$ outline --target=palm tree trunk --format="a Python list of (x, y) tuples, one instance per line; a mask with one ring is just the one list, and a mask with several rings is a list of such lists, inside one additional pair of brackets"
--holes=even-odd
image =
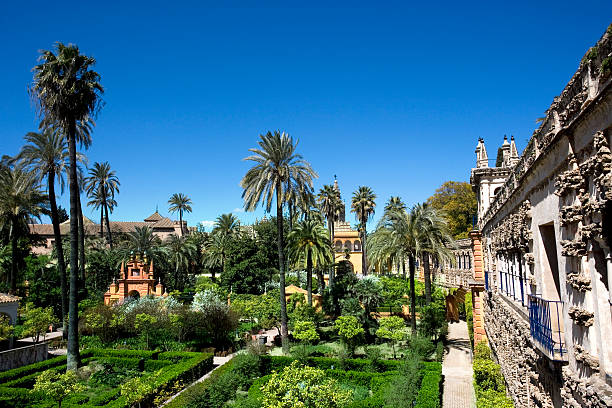
[(105, 211), (105, 220), (106, 226), (109, 245), (109, 246), (112, 251), (113, 247), (112, 236), (110, 227), (109, 216), (109, 212), (107, 200), (106, 193), (107, 192), (103, 191), (103, 201), (102, 205)]
[(318, 283), (319, 291), (319, 295), (321, 295), (322, 297), (325, 288), (324, 275), (324, 274), (323, 270), (318, 267), (316, 271)]
[(9, 283), (10, 285), (9, 290), (9, 294), (16, 294), (17, 260), (18, 241), (18, 237), (15, 232), (15, 228), (12, 228), (11, 241), (11, 269), (9, 277)]
[(67, 334), (67, 323), (66, 319), (68, 312), (68, 301), (66, 275), (65, 261), (64, 257), (62, 240), (59, 222), (59, 217), (57, 207), (55, 191), (55, 173), (52, 169), (48, 175), (48, 188), (51, 211), (51, 216), (54, 234), (55, 245), (58, 261), (58, 269), (60, 276), (62, 325), (63, 333), (65, 337)]
[(429, 305), (431, 302), (431, 274), (429, 258), (429, 254), (425, 253), (423, 256), (424, 279), (425, 287), (425, 291), (426, 305)]
[(68, 129), (68, 139), (70, 163), (69, 172), (70, 206), (70, 281), (69, 304), (69, 319), (67, 353), (67, 369), (75, 371), (80, 363), (78, 330), (78, 224), (78, 201), (79, 189), (77, 175), (76, 144), (75, 138), (76, 132), (76, 124), (73, 120)]
[(335, 268), (333, 264), (335, 261), (335, 257), (334, 234), (334, 224), (333, 217), (329, 219), (328, 220), (328, 226), (330, 234), (330, 238), (332, 255), (332, 264), (330, 268), (329, 275), (329, 287), (332, 288), (333, 286), (335, 275)]
[(365, 223), (363, 224), (362, 241), (362, 270), (364, 275), (367, 275), (368, 273), (367, 257), (366, 250), (366, 237), (367, 233)]
[(283, 353), (288, 355), (289, 351), (288, 333), (287, 318), (287, 310), (285, 292), (285, 269), (284, 242), (283, 219), (281, 193), (281, 184), (278, 180), (276, 187), (277, 215), (277, 240), (279, 260), (280, 284), (281, 325), (281, 336)]
[(80, 193), (79, 191), (78, 208), (79, 216), (78, 220), (79, 232), (79, 263), (81, 284), (83, 289), (85, 288), (85, 236), (83, 218), (81, 203), (80, 198)]
[(406, 259), (402, 258), (402, 270), (403, 278), (405, 281), (406, 277), (406, 273), (405, 260)]
[(182, 210), (179, 210), (179, 218), (180, 226), (181, 236), (185, 235), (184, 234), (183, 229), (182, 214)]
[(103, 238), (104, 236), (104, 207), (105, 206), (101, 205), (100, 224), (100, 238)]
[(311, 249), (309, 247), (308, 251), (307, 260), (307, 272), (306, 270), (307, 276), (306, 275), (307, 280), (307, 297), (308, 305), (312, 307), (312, 270), (313, 266)]
[(409, 257), (409, 271), (410, 277), (409, 281), (410, 287), (410, 302), (411, 324), (411, 331), (413, 336), (416, 335), (416, 305), (415, 282), (415, 259), (411, 254)]

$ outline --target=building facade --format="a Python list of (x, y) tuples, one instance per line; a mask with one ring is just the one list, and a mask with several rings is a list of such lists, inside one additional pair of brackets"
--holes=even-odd
[[(113, 234), (126, 234), (134, 231), (138, 227), (150, 227), (154, 235), (158, 236), (162, 241), (172, 234), (181, 235), (181, 226), (179, 221), (174, 221), (161, 215), (157, 211), (140, 222), (127, 221), (129, 222), (115, 221), (109, 221), (110, 229)], [(32, 252), (37, 255), (46, 255), (51, 253), (55, 240), (52, 224), (29, 224), (30, 232), (37, 235), (42, 238), (42, 243), (32, 248)], [(83, 216), (83, 224), (86, 236), (91, 237), (100, 236), (100, 225)], [(68, 236), (70, 229), (70, 221), (68, 220), (60, 224), (60, 231), (63, 236)], [(183, 230), (186, 234), (188, 230), (186, 221), (183, 221)], [(103, 233), (106, 234), (106, 226), (104, 225)]]
[[(360, 232), (351, 228), (350, 222), (346, 222), (346, 204), (343, 202), (338, 215), (338, 219), (334, 224), (334, 252), (335, 262), (348, 261), (356, 274), (362, 274), (363, 270), (362, 261), (362, 248)], [(334, 188), (340, 192), (337, 180), (334, 180)]]
[(471, 182), (478, 199), (478, 229), (472, 232), (474, 275), (471, 285), (473, 291), (475, 322), (478, 314), (484, 321), (484, 340), (488, 340), (500, 364), (516, 407), (612, 407), (612, 264), (611, 247), (612, 223), (612, 70), (612, 29), (608, 31), (584, 57), (572, 79), (546, 112), (546, 116), (519, 158), (514, 141), (504, 140), (502, 147), (503, 160), (499, 167), (489, 167), (484, 141), (480, 138), (476, 150), (476, 166), (471, 173)]

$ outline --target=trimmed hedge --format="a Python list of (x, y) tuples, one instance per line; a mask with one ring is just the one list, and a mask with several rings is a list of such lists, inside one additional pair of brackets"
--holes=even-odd
[(415, 407), (420, 408), (437, 408), (441, 407), (441, 403), (440, 399), (441, 395), (442, 369), (441, 363), (437, 362), (425, 362), (423, 372), (424, 374), (422, 380), (420, 389), (417, 398)]
[[(176, 353), (164, 353), (134, 350), (112, 350), (97, 349), (85, 351), (81, 353), (83, 364), (96, 360), (109, 363), (116, 366), (132, 369), (139, 369), (149, 371), (161, 371), (158, 376), (152, 377), (153, 392), (143, 400), (143, 406), (150, 406), (155, 396), (174, 386), (176, 382), (190, 383), (212, 369), (213, 361), (213, 355), (209, 353), (194, 353), (190, 352)], [(2, 373), (1, 377), (4, 381), (0, 386), (0, 407), (21, 407), (50, 408), (56, 406), (55, 402), (47, 399), (42, 395), (30, 391), (36, 377), (43, 371), (50, 369), (62, 370), (66, 368), (66, 356), (61, 356), (50, 360)], [(63, 401), (62, 406), (67, 407), (96, 407), (103, 406), (119, 408), (129, 407), (126, 401), (120, 394), (120, 390), (117, 388), (92, 397), (82, 394), (78, 394)], [(20, 387), (11, 387), (11, 383)]]
[[(303, 361), (307, 365), (325, 370), (338, 369), (342, 366), (344, 370), (353, 371), (371, 371), (371, 361), (366, 359), (346, 359), (342, 362), (336, 358), (318, 357), (309, 357)], [(272, 356), (267, 355), (261, 356), (262, 366), (262, 373), (268, 373), (274, 370), (278, 371), (291, 364), (294, 358), (282, 356)], [(395, 360), (380, 360), (379, 363), (383, 372), (397, 370), (400, 366), (402, 362)]]

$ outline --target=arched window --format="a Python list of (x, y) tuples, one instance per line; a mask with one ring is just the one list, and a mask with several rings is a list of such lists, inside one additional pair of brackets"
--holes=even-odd
[(361, 251), (361, 244), (359, 240), (355, 240), (354, 243), (354, 250), (357, 251)]
[(335, 243), (335, 248), (336, 252), (342, 252), (342, 242), (339, 240), (338, 239)]
[(347, 241), (349, 240), (345, 241), (344, 246), (345, 251), (347, 248), (351, 253), (353, 249), (352, 250), (352, 245), (351, 241)]

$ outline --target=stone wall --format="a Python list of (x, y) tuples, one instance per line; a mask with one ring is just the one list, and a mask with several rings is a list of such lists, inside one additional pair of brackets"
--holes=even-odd
[(527, 407), (602, 408), (612, 406), (612, 397), (607, 386), (597, 375), (582, 381), (566, 366), (551, 361), (538, 350), (531, 337), (528, 318), (526, 310), (516, 306), (497, 293), (485, 294), (484, 310), (485, 308), (487, 338), (494, 353), (501, 366), (509, 394), (513, 399), (516, 407)]
[(0, 371), (4, 371), (20, 367), (42, 361), (48, 359), (48, 344), (45, 342), (41, 343), (0, 352)]

